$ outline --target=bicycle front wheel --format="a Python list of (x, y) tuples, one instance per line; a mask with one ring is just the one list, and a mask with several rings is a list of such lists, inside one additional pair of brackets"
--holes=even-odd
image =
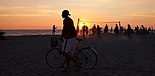
[(83, 48), (79, 50), (77, 54), (77, 58), (80, 62), (81, 63), (81, 67), (85, 69), (90, 69), (94, 67), (97, 63), (97, 52), (93, 49), (89, 47), (85, 47), (87, 48)]
[(61, 55), (59, 54), (60, 48), (53, 48), (51, 49), (47, 52), (45, 57), (46, 63), (47, 63), (49, 67), (54, 68), (58, 68), (63, 66), (65, 58)]

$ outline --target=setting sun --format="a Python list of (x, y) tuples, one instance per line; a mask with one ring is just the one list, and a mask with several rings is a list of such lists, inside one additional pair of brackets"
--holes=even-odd
[(82, 21), (80, 22), (79, 23), (79, 29), (82, 30), (82, 28), (84, 25), (88, 27), (90, 30), (91, 26), (90, 28), (90, 24), (91, 23)]

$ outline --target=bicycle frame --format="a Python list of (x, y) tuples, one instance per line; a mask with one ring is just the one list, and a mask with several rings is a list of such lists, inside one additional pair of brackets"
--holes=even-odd
[[(79, 45), (82, 40), (83, 39), (75, 38), (77, 41), (75, 44), (74, 50), (70, 50), (69, 54), (71, 55), (72, 53), (72, 57), (73, 55), (76, 59), (81, 59), (82, 57), (82, 62), (81, 62), (82, 64), (84, 60), (84, 65), (80, 66), (85, 69), (94, 67), (96, 65), (97, 61), (97, 51), (89, 46), (82, 47)], [(87, 63), (88, 58), (87, 60), (87, 56), (83, 58), (82, 56), (81, 58), (79, 57), (81, 53), (82, 54), (82, 52), (85, 52), (84, 50), (86, 49), (86, 52), (91, 52), (92, 52), (95, 57), (95, 64), (94, 61), (92, 66), (92, 64), (87, 67), (86, 65), (85, 67), (85, 60)], [(57, 52), (56, 54), (57, 51), (55, 51), (55, 54), (53, 55), (60, 55), (58, 56), (62, 55), (60, 56), (64, 55), (64, 52), (62, 52), (62, 48), (58, 46), (56, 47), (54, 47), (51, 49), (46, 53), (46, 57), (45, 59), (47, 63), (50, 67), (54, 67), (52, 65), (54, 64), (50, 65), (50, 63), (48, 61), (47, 57), (48, 58), (47, 54), (48, 55), (50, 54), (48, 54), (51, 50), (52, 52), (52, 49), (54, 49), (58, 50), (58, 54)], [(66, 59), (62, 62), (62, 66), (60, 63), (60, 67), (63, 67), (65, 64), (67, 60)], [(87, 53), (83, 53), (84, 56), (84, 54), (88, 54)], [(58, 66), (57, 68), (59, 68)]]
[[(75, 58), (76, 56), (76, 55), (79, 49), (79, 45), (80, 41), (78, 40), (76, 41), (78, 41), (76, 45), (75, 51), (73, 55)], [(66, 63), (66, 58), (65, 60), (62, 66)], [(62, 48), (60, 48), (60, 51), (62, 51)]]
[(80, 41), (78, 41), (76, 47), (74, 54), (75, 57), (77, 53), (79, 49), (78, 49)]

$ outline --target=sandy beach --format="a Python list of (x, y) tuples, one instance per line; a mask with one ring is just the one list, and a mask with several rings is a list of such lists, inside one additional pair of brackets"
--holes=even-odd
[(46, 53), (51, 47), (50, 38), (53, 36), (14, 36), (6, 37), (6, 40), (0, 40), (0, 76), (155, 76), (155, 34), (151, 34), (145, 37), (142, 36), (134, 35), (129, 38), (128, 37), (123, 35), (119, 36), (110, 35), (98, 37), (92, 37), (88, 38), (84, 41), (83, 41), (82, 45), (85, 45), (85, 41), (86, 43), (87, 44), (93, 48), (98, 52), (98, 62), (95, 68), (91, 69), (80, 69), (80, 71), (75, 70), (75, 69), (72, 65), (69, 72), (62, 72), (58, 69), (53, 69), (48, 66), (45, 62), (44, 58)]

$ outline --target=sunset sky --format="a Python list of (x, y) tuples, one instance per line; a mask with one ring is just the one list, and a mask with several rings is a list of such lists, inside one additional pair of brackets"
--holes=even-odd
[[(69, 10), (71, 14), (71, 18), (73, 19), (74, 23), (74, 25), (77, 25), (77, 21), (79, 17), (82, 20), (87, 21), (89, 22), (85, 22), (85, 24), (92, 28), (93, 24), (99, 25), (104, 28), (105, 24), (106, 23), (98, 23), (101, 22), (106, 22), (121, 21), (121, 25), (125, 27), (128, 25), (126, 24), (131, 24), (132, 28), (136, 25), (142, 25), (149, 27), (154, 27), (155, 29), (155, 0), (0, 0), (0, 28), (3, 29), (51, 29), (52, 25), (56, 25), (60, 29), (61, 29), (63, 24), (62, 23), (63, 20), (61, 16), (61, 12), (65, 9)], [(116, 23), (107, 24), (110, 25), (108, 26), (114, 27)], [(81, 20), (80, 26), (83, 22)]]

